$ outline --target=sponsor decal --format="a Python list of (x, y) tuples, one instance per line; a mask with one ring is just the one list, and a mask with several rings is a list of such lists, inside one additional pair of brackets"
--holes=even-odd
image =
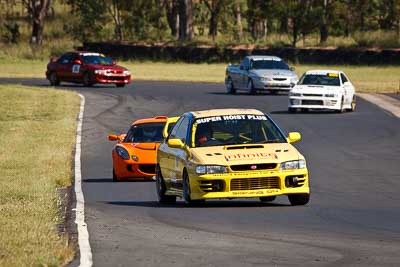
[(262, 195), (274, 193), (279, 193), (279, 189), (268, 189), (266, 190), (247, 191), (232, 191), (232, 195), (236, 196), (240, 196), (257, 195)]
[(76, 64), (72, 66), (72, 73), (79, 73), (80, 69), (80, 65), (78, 64)]
[(97, 53), (82, 53), (79, 55), (86, 56), (98, 56), (101, 54)]
[(245, 120), (255, 120), (266, 121), (269, 119), (264, 115), (253, 115), (247, 114), (245, 115), (233, 115), (217, 116), (201, 118), (196, 120), (196, 123), (199, 124), (212, 122), (225, 121)]
[[(274, 153), (258, 152), (254, 153), (250, 152), (245, 152), (241, 153), (236, 153), (234, 154), (224, 155), (225, 160), (228, 161), (248, 160), (257, 159), (277, 159), (277, 155)], [(257, 166), (254, 167), (257, 168)], [(251, 166), (252, 167), (255, 165)]]
[(336, 73), (328, 73), (327, 76), (332, 77), (338, 77), (340, 76)]

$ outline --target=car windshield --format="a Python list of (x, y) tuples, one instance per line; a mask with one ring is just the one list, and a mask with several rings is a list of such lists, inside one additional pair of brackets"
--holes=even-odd
[(194, 138), (194, 147), (203, 147), (227, 145), (265, 143), (285, 143), (286, 139), (284, 136), (271, 120), (266, 115), (251, 115), (245, 114), (243, 115), (238, 115), (218, 116), (202, 118), (197, 119), (193, 124)]
[(157, 142), (161, 142), (163, 139), (163, 131), (165, 124), (165, 122), (158, 122), (156, 123), (145, 123), (141, 124), (133, 125), (128, 132), (124, 140), (124, 142), (131, 143), (142, 143)]
[(289, 70), (289, 66), (284, 62), (280, 60), (281, 61), (275, 60), (252, 60), (251, 67), (253, 69), (276, 69)]
[(89, 55), (83, 55), (83, 62), (86, 64), (97, 64), (112, 65), (113, 63), (113, 61), (111, 59), (101, 55), (95, 55), (91, 54)]
[(317, 85), (336, 86), (340, 86), (340, 84), (339, 75), (335, 73), (329, 73), (327, 74), (311, 74), (303, 75), (303, 76), (298, 83), (298, 84), (303, 85)]

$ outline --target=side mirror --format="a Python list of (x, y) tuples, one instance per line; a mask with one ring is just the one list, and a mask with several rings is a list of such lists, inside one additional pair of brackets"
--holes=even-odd
[(301, 134), (298, 132), (289, 132), (288, 137), (287, 139), (289, 143), (293, 143), (298, 141), (301, 140)]
[(73, 65), (74, 64), (82, 65), (82, 61), (78, 59), (76, 59), (73, 61)]
[(113, 135), (108, 135), (108, 140), (111, 141), (118, 141), (119, 139), (120, 138), (116, 135), (112, 134)]
[(178, 139), (169, 139), (168, 142), (168, 146), (172, 148), (183, 148), (184, 146), (184, 142), (183, 144), (182, 140)]

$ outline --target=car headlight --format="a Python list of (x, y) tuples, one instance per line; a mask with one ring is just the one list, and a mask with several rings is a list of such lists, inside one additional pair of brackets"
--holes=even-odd
[(196, 173), (199, 174), (212, 174), (221, 173), (225, 173), (227, 172), (227, 168), (225, 166), (215, 165), (200, 165), (196, 167)]
[(268, 77), (258, 77), (259, 80), (263, 82), (271, 81), (272, 79)]
[(291, 92), (290, 91), (289, 96), (294, 96), (299, 97), (303, 95), (300, 93), (295, 92)]
[(97, 74), (106, 74), (106, 70), (94, 70), (94, 73)]
[(127, 70), (126, 70), (122, 73), (125, 75), (131, 75), (131, 72)]
[(297, 160), (291, 161), (283, 162), (280, 164), (280, 168), (281, 172), (283, 170), (302, 169), (306, 167), (306, 165), (305, 160), (301, 159), (302, 160)]
[(120, 146), (117, 146), (115, 149), (115, 150), (119, 157), (120, 157), (125, 160), (129, 160), (130, 158), (128, 151), (124, 148)]
[(293, 85), (297, 84), (298, 80), (298, 78), (296, 77), (292, 77), (290, 80), (291, 84), (295, 84)]
[(327, 93), (329, 94), (324, 94), (325, 97), (337, 97), (337, 94), (331, 93)]

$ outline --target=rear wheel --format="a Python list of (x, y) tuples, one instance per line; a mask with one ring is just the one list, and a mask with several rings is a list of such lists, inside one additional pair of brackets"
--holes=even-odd
[(184, 171), (183, 174), (183, 199), (186, 205), (190, 206), (194, 206), (204, 204), (205, 202), (205, 200), (193, 200), (191, 199), (191, 195), (190, 182), (189, 177), (186, 171)]
[(119, 83), (115, 85), (120, 88), (122, 87), (125, 87), (125, 83)]
[(91, 87), (93, 85), (93, 81), (92, 83), (90, 75), (87, 71), (85, 74), (84, 72), (83, 79), (83, 85), (87, 87)]
[(60, 83), (60, 81), (58, 77), (56, 72), (52, 72), (50, 75), (49, 79), (50, 83), (50, 85), (54, 86), (58, 86)]
[(300, 205), (306, 205), (309, 201), (310, 198), (310, 194), (291, 194), (287, 196), (289, 197), (288, 198), (291, 204), (291, 205), (295, 206)]
[(249, 78), (247, 86), (248, 94), (252, 95), (256, 94), (256, 89), (254, 87), (253, 81), (250, 79)]
[(167, 189), (165, 183), (159, 166), (157, 166), (156, 169), (156, 186), (158, 199), (159, 203), (164, 204), (174, 204), (176, 201), (176, 196), (172, 196), (168, 195), (165, 194)]
[(230, 94), (234, 94), (236, 93), (236, 89), (235, 88), (232, 80), (231, 77), (230, 78), (229, 76), (226, 84), (227, 92)]
[(261, 197), (258, 199), (262, 202), (271, 202), (275, 200), (276, 198), (276, 196), (269, 196), (265, 197)]

